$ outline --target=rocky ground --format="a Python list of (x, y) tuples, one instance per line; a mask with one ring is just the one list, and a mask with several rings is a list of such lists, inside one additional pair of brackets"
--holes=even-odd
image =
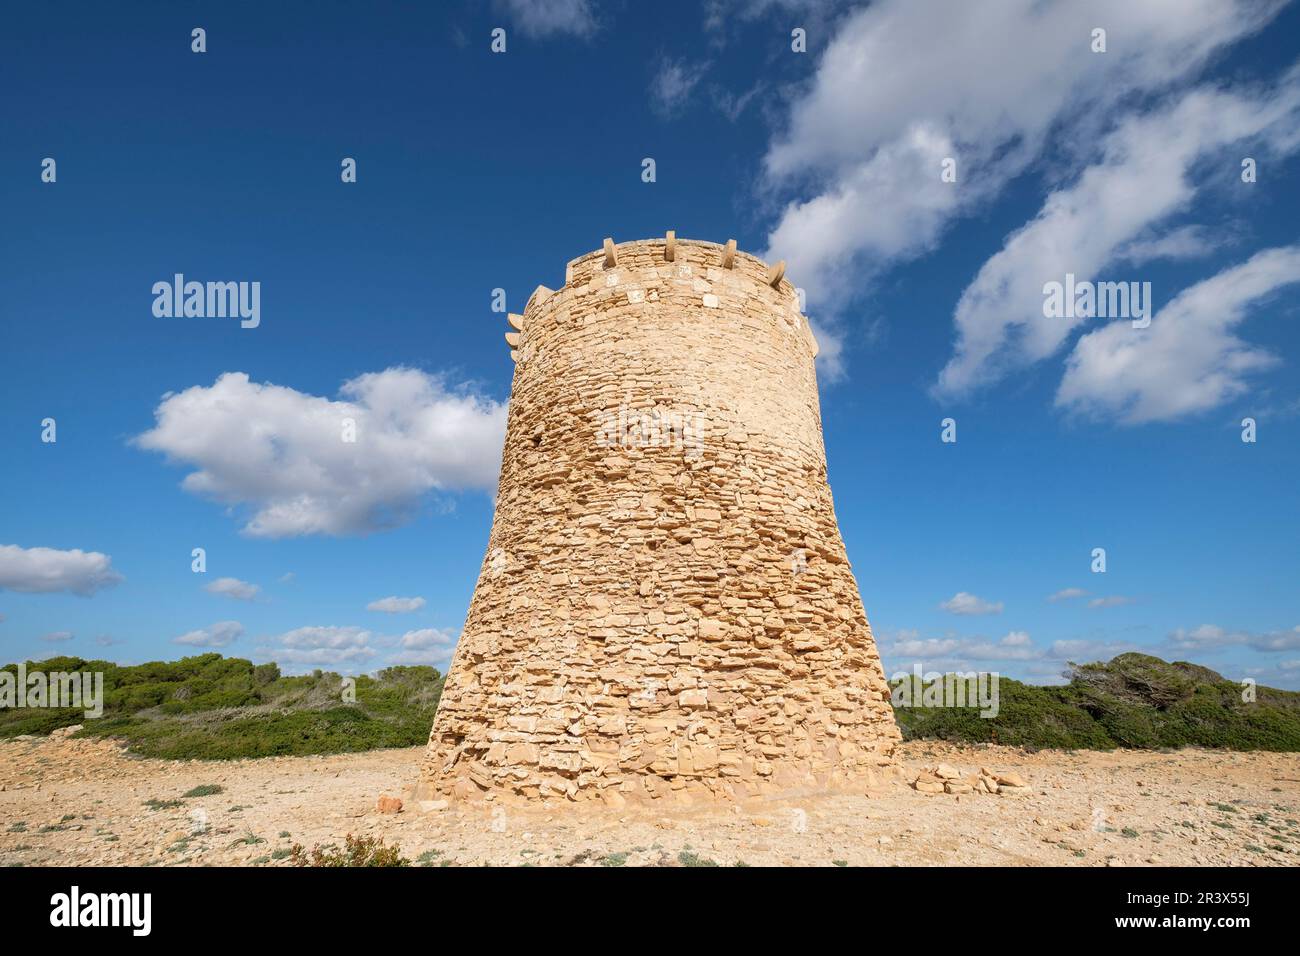
[[(1212, 752), (1025, 752), (1017, 749), (910, 742), (902, 749), (907, 779), (884, 784), (869, 795), (792, 798), (721, 809), (675, 806), (635, 812), (571, 807), (532, 811), (509, 808), (444, 809), (421, 813), (408, 800), (402, 812), (379, 813), (380, 795), (406, 796), (418, 770), (422, 747), (323, 757), (273, 758), (232, 762), (163, 761), (133, 758), (111, 742), (56, 736), (0, 742), (0, 863), (11, 865), (287, 865), (290, 846), (341, 843), (346, 834), (382, 837), (414, 862), (429, 865), (1074, 865), (1295, 865), (1300, 862), (1300, 755)], [(990, 795), (978, 781), (980, 768), (1028, 787)], [(954, 771), (977, 784), (973, 790), (942, 784)], [(925, 785), (923, 793), (907, 783), (919, 776)]]

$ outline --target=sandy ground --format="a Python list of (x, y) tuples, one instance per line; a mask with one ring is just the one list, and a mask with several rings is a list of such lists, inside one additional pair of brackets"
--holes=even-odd
[[(913, 742), (903, 746), (904, 765), (914, 772), (944, 762), (966, 772), (981, 767), (1023, 775), (1032, 787), (1019, 796), (924, 794), (897, 780), (867, 795), (824, 795), (718, 808), (668, 806), (632, 812), (572, 805), (548, 811), (482, 807), (433, 811), (380, 814), (375, 807), (381, 793), (406, 797), (418, 769), (422, 747), (326, 757), (271, 758), (233, 762), (164, 761), (134, 758), (112, 743), (55, 737), (0, 742), (0, 863), (7, 865), (284, 865), (290, 845), (341, 844), (346, 833), (380, 836), (423, 865), (684, 865), (708, 861), (723, 865), (1297, 865), (1300, 861), (1300, 754), (1027, 752), (1016, 749)], [(223, 789), (216, 795), (184, 798), (186, 791), (210, 783)]]

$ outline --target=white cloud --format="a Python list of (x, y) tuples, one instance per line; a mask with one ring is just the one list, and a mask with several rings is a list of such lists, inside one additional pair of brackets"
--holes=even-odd
[(1033, 643), (1028, 633), (1023, 631), (1012, 631), (996, 642), (978, 640), (965, 642), (961, 652), (966, 659), (978, 661), (1021, 661), (1041, 659), (1044, 652)]
[(224, 647), (232, 643), (244, 633), (244, 627), (237, 621), (220, 621), (208, 627), (194, 630), (181, 635), (173, 639), (173, 643), (198, 647), (215, 648)]
[(399, 637), (377, 633), (365, 628), (354, 626), (310, 626), (297, 628), (265, 639), (257, 654), (291, 667), (342, 667), (357, 671), (385, 651), (384, 662), (394, 665), (428, 664), (445, 668), (455, 647), (458, 635), (452, 630), (430, 628), (410, 630)]
[(820, 375), (825, 381), (839, 381), (846, 377), (846, 365), (843, 352), (844, 348), (845, 334), (841, 328), (810, 318), (809, 324), (818, 348), (815, 362)]
[(375, 611), (393, 614), (414, 612), (425, 606), (426, 600), (422, 597), (406, 597), (390, 596), (370, 602), (367, 606), (367, 610)]
[(1001, 250), (987, 261), (960, 298), (954, 314), (957, 337), (953, 355), (941, 373), (935, 390), (943, 396), (960, 396), (1058, 352), (1078, 325), (1090, 320), (1086, 316), (1065, 317), (1044, 315), (1044, 284), (1065, 281), (1068, 272), (1081, 280), (1135, 281), (1129, 275), (1101, 276), (1099, 272), (1116, 261), (1128, 242), (1189, 205), (1198, 191), (1190, 176), (1194, 161), (1233, 142), (1268, 132), (1284, 136), (1298, 122), (1294, 112), (1300, 105), (1300, 74), (1291, 73), (1277, 91), (1255, 98), (1209, 89), (1193, 90), (1162, 109), (1127, 118), (1105, 141), (1100, 161), (1084, 170), (1074, 184), (1050, 194), (1036, 217), (1009, 237)]
[(1056, 396), (1056, 405), (1097, 417), (1112, 418), (1126, 424), (1174, 420), (1221, 405), (1247, 390), (1247, 376), (1277, 364), (1275, 356), (1238, 338), (1233, 331), (1251, 307), (1284, 286), (1300, 282), (1300, 245), (1266, 250), (1251, 259), (1188, 288), (1154, 316), (1148, 329), (1134, 329), (1129, 322), (1113, 322), (1080, 338), (1067, 362), (1067, 369)]
[(420, 664), (433, 665), (444, 669), (448, 663), (459, 636), (453, 631), (444, 629), (421, 629), (406, 632), (399, 641), (401, 649), (389, 658), (390, 663), (410, 665)]
[[(808, 291), (811, 301), (838, 308), (858, 286), (863, 258), (880, 265), (890, 260), (914, 256), (933, 247), (943, 224), (956, 213), (962, 192), (939, 180), (940, 161), (956, 152), (955, 144), (939, 126), (919, 123), (904, 132), (898, 140), (881, 144), (868, 159), (842, 171), (832, 184), (807, 201), (791, 201), (768, 236), (767, 260), (786, 259), (789, 273)], [(891, 215), (881, 215), (882, 207), (890, 210)]]
[(268, 654), (280, 662), (291, 664), (324, 665), (356, 664), (370, 659), (377, 653), (371, 643), (375, 635), (370, 631), (356, 626), (309, 626), (295, 629), (270, 639), (276, 646), (261, 649), (262, 653)]
[(64, 591), (87, 597), (99, 590), (113, 586), (123, 580), (122, 576), (112, 569), (110, 556), (97, 552), (84, 552), (79, 549), (62, 550), (40, 547), (25, 549), (16, 545), (0, 545), (0, 589), (26, 593), (51, 593)]
[(1049, 596), (1047, 600), (1054, 603), (1059, 601), (1075, 599), (1087, 596), (1089, 592), (1081, 588), (1073, 587), (1060, 590)]
[(1300, 650), (1300, 624), (1288, 630), (1270, 632), (1252, 637), (1250, 641), (1250, 646), (1257, 651), (1266, 652), (1276, 652)]
[[(769, 238), (768, 257), (788, 259), (791, 275), (814, 296), (834, 302), (855, 291), (862, 275), (931, 249), (949, 220), (991, 197), (1041, 153), (1052, 131), (1094, 123), (1119, 101), (1163, 88), (1199, 68), (1214, 52), (1267, 23), (1283, 3), (1248, 0), (1103, 0), (1085, 5), (1068, 0), (1009, 0), (995, 4), (950, 4), (939, 17), (929, 5), (908, 0), (880, 0), (847, 16), (830, 42), (807, 89), (790, 104), (788, 128), (770, 144), (764, 163), (766, 184), (774, 192), (813, 186), (813, 198), (789, 200)], [(1095, 55), (1089, 48), (1091, 29), (1100, 23), (1109, 29), (1110, 52)], [(940, 183), (939, 160), (958, 159), (958, 183)]]
[(593, 14), (591, 0), (496, 0), (495, 6), (509, 16), (516, 27), (527, 36), (542, 38), (554, 35), (567, 34), (584, 37), (595, 31), (597, 25)]
[(1111, 596), (1097, 597), (1088, 601), (1087, 606), (1091, 609), (1100, 609), (1127, 605), (1135, 603), (1135, 599), (1131, 597), (1116, 595)]
[(1134, 650), (1136, 645), (1126, 642), (1112, 642), (1084, 639), (1056, 640), (1050, 647), (1047, 657), (1057, 660), (1080, 662), (1107, 661), (1118, 654)]
[(41, 640), (47, 642), (64, 642), (73, 639), (74, 635), (71, 631), (57, 631), (43, 635)]
[(1175, 649), (1184, 650), (1210, 650), (1230, 646), (1244, 644), (1249, 639), (1249, 635), (1243, 632), (1230, 632), (1216, 625), (1205, 624), (1189, 630), (1180, 628), (1170, 633), (1168, 637), (1169, 644)]
[[(494, 488), (504, 434), (506, 406), (491, 399), (450, 391), (441, 378), (410, 368), (391, 368), (347, 381), (337, 401), (270, 384), (253, 384), (245, 373), (223, 373), (211, 387), (197, 386), (166, 396), (156, 410), (156, 427), (134, 439), (136, 444), (197, 468), (182, 480), (184, 489), (229, 505), (245, 506), (253, 511), (242, 530), (252, 537), (275, 538), (314, 534), (339, 535), (363, 534), (399, 525), (411, 519), (426, 492)], [(355, 421), (355, 443), (342, 440), (344, 421)]]
[(231, 577), (221, 577), (206, 585), (204, 589), (210, 593), (228, 597), (233, 599), (249, 601), (254, 600), (260, 591), (260, 586)]
[(687, 104), (707, 69), (707, 63), (690, 64), (684, 60), (665, 57), (659, 61), (650, 86), (651, 107), (660, 117), (668, 118), (678, 114)]
[(950, 613), (958, 615), (978, 615), (997, 614), (1003, 611), (1003, 602), (991, 602), (972, 594), (965, 592), (959, 592), (951, 598), (941, 603), (940, 607)]
[(1004, 637), (996, 641), (983, 638), (920, 638), (915, 631), (903, 631), (891, 638), (882, 637), (881, 648), (891, 662), (903, 658), (909, 663), (914, 661), (927, 666), (958, 666), (972, 662), (1023, 661), (1041, 660), (1045, 656), (1043, 650), (1034, 644), (1029, 634), (1022, 630), (1008, 632)]
[(1231, 630), (1212, 624), (1204, 624), (1192, 629), (1177, 629), (1168, 634), (1168, 644), (1176, 650), (1209, 652), (1229, 647), (1246, 646), (1261, 653), (1273, 653), (1300, 650), (1300, 625), (1286, 630), (1257, 633), (1241, 630)]
[(1162, 234), (1150, 233), (1126, 243), (1115, 251), (1115, 260), (1137, 265), (1160, 260), (1180, 260), (1200, 258), (1211, 254), (1231, 242), (1232, 237), (1221, 232), (1211, 232), (1204, 226), (1193, 224), (1176, 228)]
[(945, 659), (958, 652), (964, 646), (960, 640), (953, 638), (910, 638), (888, 645), (891, 656), (898, 656), (927, 659)]
[(1070, 661), (1108, 660), (1117, 654), (1136, 649), (1136, 645), (1125, 641), (1110, 641), (1086, 639), (1058, 640), (1045, 649), (1034, 643), (1027, 631), (1013, 630), (997, 641), (984, 638), (921, 638), (914, 629), (890, 633), (881, 632), (880, 649), (892, 667), (910, 667), (914, 662), (931, 669), (969, 670), (972, 666), (1000, 662), (1019, 665), (1018, 670), (1052, 678), (1054, 682), (1060, 682), (1060, 664)]

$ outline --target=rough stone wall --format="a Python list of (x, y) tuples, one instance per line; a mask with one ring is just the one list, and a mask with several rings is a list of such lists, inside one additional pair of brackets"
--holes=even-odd
[(790, 283), (768, 284), (768, 266), (742, 252), (724, 269), (722, 245), (677, 239), (671, 262), (663, 239), (618, 244), (612, 267), (601, 250), (570, 262), (563, 289), (535, 291), (522, 318), (496, 509), (489, 546), (434, 724), (418, 791), (422, 797), (602, 800), (614, 806), (647, 799), (739, 798), (787, 790), (865, 786), (891, 759), (898, 735), (879, 658), (839, 533), (827, 480), (814, 366), (815, 344)]

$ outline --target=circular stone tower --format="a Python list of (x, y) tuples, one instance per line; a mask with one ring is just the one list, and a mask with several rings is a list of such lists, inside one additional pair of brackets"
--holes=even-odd
[(435, 719), (416, 797), (602, 801), (614, 806), (645, 800), (745, 797), (811, 788), (861, 788), (890, 764), (899, 735), (874, 641), (837, 526), (827, 479), (814, 361), (817, 347), (781, 262), (772, 267), (727, 245), (675, 239), (614, 243), (569, 262), (562, 290), (536, 289), (506, 337), (516, 360), (499, 488), (489, 546)]

